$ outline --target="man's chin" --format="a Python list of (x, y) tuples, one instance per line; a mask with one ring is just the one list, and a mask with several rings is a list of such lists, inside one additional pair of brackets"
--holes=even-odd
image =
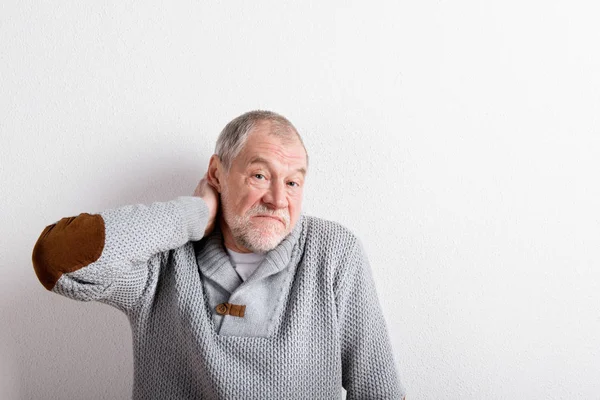
[(266, 239), (263, 234), (260, 239), (252, 241), (248, 241), (249, 247), (253, 252), (260, 253), (266, 253), (274, 249), (282, 242), (285, 237), (285, 235), (278, 234), (273, 237)]
[(274, 219), (270, 218), (260, 218), (260, 217), (250, 222), (250, 223), (254, 231), (260, 233), (261, 236), (268, 235), (274, 235), (278, 236), (282, 238), (286, 236), (289, 232), (286, 231), (286, 228), (283, 223)]

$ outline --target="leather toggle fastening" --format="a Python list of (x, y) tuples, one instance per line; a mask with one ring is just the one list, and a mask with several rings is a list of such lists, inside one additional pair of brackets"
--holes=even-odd
[(230, 315), (240, 317), (244, 317), (246, 305), (239, 305), (228, 303), (222, 303), (218, 305), (217, 304), (216, 309), (217, 313), (221, 315)]

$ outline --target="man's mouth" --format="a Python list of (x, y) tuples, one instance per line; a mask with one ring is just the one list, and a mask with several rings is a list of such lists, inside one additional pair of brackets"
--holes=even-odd
[(267, 218), (268, 218), (276, 220), (280, 222), (285, 225), (284, 221), (280, 218), (275, 216), (265, 215), (257, 215), (254, 217)]

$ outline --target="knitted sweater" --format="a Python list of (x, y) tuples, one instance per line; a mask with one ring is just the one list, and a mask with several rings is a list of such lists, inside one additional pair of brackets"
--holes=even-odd
[(291, 233), (271, 252), (249, 278), (242, 282), (232, 266), (225, 250), (219, 225), (203, 239), (208, 220), (208, 207), (200, 197), (182, 196), (170, 201), (125, 206), (93, 214), (84, 213), (63, 219), (45, 228), (33, 249), (32, 260), (37, 277), (47, 289), (75, 300), (101, 302), (116, 307), (127, 315), (132, 329), (134, 360), (133, 399), (341, 399), (341, 386), (347, 390), (347, 399), (401, 399), (405, 393), (398, 377), (391, 345), (364, 248), (357, 236), (339, 223), (301, 214)]

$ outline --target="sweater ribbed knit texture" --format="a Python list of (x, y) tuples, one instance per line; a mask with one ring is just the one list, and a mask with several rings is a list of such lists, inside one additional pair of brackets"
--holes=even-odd
[[(126, 206), (100, 212), (105, 224), (105, 244), (99, 260), (76, 271), (63, 274), (53, 289), (57, 293), (79, 301), (99, 301), (115, 307), (127, 314), (132, 329), (134, 362), (133, 399), (341, 399), (341, 386), (347, 390), (347, 399), (401, 399), (406, 393), (399, 380), (386, 324), (381, 310), (368, 260), (360, 240), (348, 229), (336, 222), (302, 214), (290, 234), (266, 258), (246, 281), (242, 281), (233, 269), (222, 244), (222, 235), (218, 226), (207, 237), (202, 238), (208, 219), (208, 207), (200, 197), (182, 196), (170, 201)], [(216, 316), (215, 305), (224, 298), (235, 304), (246, 304), (246, 317)]]

